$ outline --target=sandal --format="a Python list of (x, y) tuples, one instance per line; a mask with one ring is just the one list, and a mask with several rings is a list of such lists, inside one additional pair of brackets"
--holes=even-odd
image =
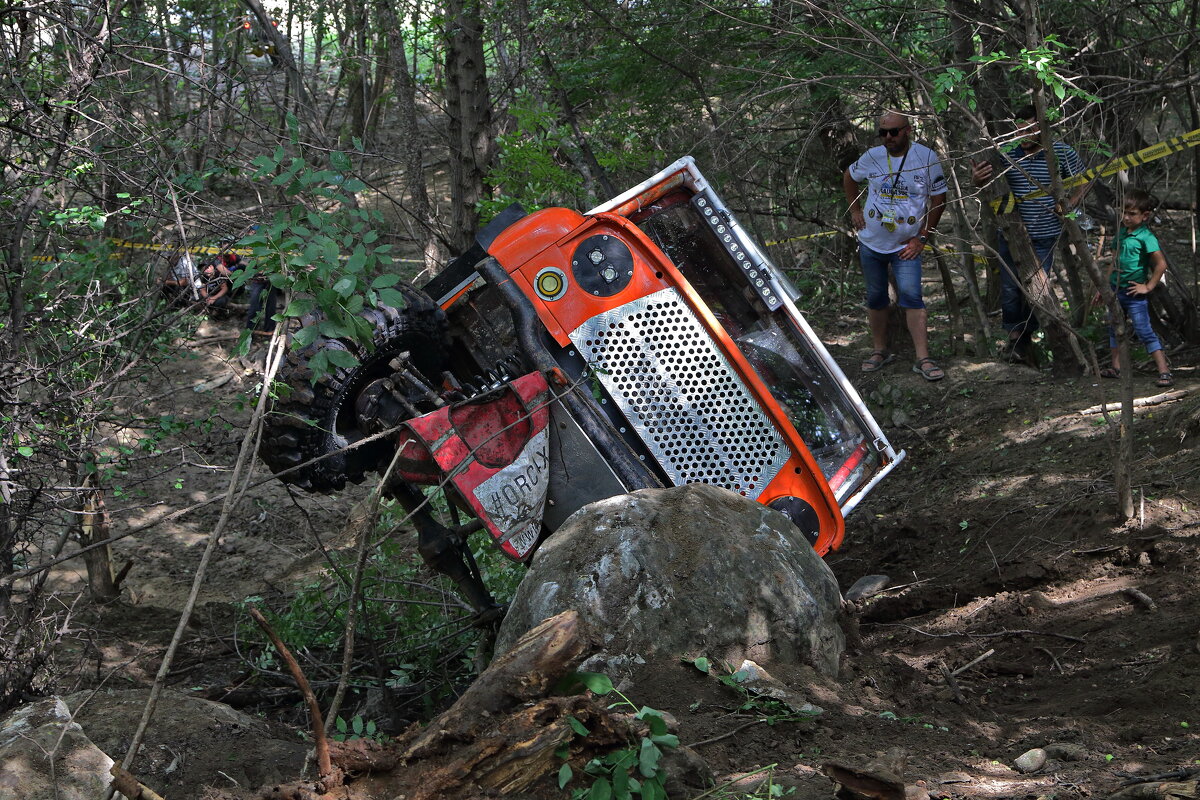
[(1160, 373), (1156, 382), (1156, 386), (1166, 388), (1174, 385), (1173, 377), (1170, 371)]
[(862, 373), (869, 373), (877, 371), (895, 359), (895, 355), (883, 350), (875, 350), (862, 362), (861, 369)]
[(913, 371), (921, 375), (928, 381), (932, 382), (940, 380), (945, 377), (945, 373), (932, 358), (927, 357), (917, 361), (913, 367)]
[(1099, 376), (1103, 378), (1114, 379), (1120, 378), (1120, 369), (1111, 366), (1100, 369)]

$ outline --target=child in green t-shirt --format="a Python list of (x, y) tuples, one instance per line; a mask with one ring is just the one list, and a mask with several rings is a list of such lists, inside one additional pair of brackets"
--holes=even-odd
[[(1147, 226), (1158, 201), (1146, 191), (1135, 188), (1126, 189), (1121, 228), (1112, 244), (1116, 255), (1110, 273), (1112, 286), (1135, 332), (1154, 360), (1159, 374), (1155, 385), (1162, 387), (1173, 386), (1173, 379), (1159, 340), (1152, 327), (1146, 296), (1157, 286), (1166, 270), (1167, 264), (1156, 237)], [(1101, 370), (1100, 375), (1107, 378), (1119, 378), (1121, 368), (1114, 327), (1109, 324), (1109, 335), (1111, 354), (1111, 366)]]

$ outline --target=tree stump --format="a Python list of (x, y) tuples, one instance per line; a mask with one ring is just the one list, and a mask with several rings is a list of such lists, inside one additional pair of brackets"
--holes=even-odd
[[(389, 744), (360, 739), (331, 745), (330, 753), (333, 764), (348, 776), (341, 787), (320, 787), (303, 782), (269, 788), (259, 795), (272, 800), (319, 800), (378, 796), (403, 797), (407, 800), (508, 796), (529, 797), (540, 780), (546, 789), (566, 760), (578, 774), (592, 757), (623, 747), (645, 735), (645, 724), (630, 714), (610, 712), (607, 701), (588, 693), (554, 697), (553, 692), (591, 651), (591, 640), (575, 611), (566, 611), (541, 623), (519, 639), (516, 645), (487, 668), (452, 707), (423, 729), (415, 728)], [(587, 729), (586, 737), (577, 733), (580, 724)]]

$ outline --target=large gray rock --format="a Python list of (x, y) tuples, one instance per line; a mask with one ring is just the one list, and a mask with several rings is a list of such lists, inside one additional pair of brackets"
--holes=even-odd
[(590, 668), (612, 668), (658, 656), (701, 655), (720, 658), (736, 664), (747, 658), (760, 663), (805, 663), (826, 675), (836, 675), (845, 640), (838, 622), (841, 600), (835, 577), (791, 522), (782, 514), (724, 489), (697, 484), (677, 488), (644, 490), (594, 503), (573, 514), (540, 548), (511, 605), (498, 636), (497, 653), (506, 652), (524, 632), (548, 617), (573, 608), (599, 635), (604, 651), (584, 665)]
[[(206, 787), (231, 790), (262, 786), (296, 777), (302, 768), (307, 747), (295, 734), (222, 704), (171, 690), (162, 691), (141, 749), (130, 770), (140, 781), (168, 799), (204, 797)], [(117, 759), (124, 759), (148, 698), (149, 689), (76, 693), (65, 698), (90, 740)]]
[(95, 800), (103, 795), (112, 778), (108, 772), (114, 761), (90, 741), (79, 725), (71, 720), (67, 705), (61, 699), (51, 698), (19, 707), (0, 722), (0, 800)]

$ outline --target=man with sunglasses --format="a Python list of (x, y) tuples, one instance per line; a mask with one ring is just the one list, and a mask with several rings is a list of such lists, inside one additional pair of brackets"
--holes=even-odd
[[(879, 118), (878, 134), (883, 144), (868, 149), (843, 175), (843, 187), (859, 242), (859, 254), (866, 284), (868, 314), (873, 350), (860, 366), (863, 372), (875, 372), (894, 359), (887, 342), (889, 304), (888, 271), (890, 267), (897, 288), (898, 304), (903, 310), (917, 360), (912, 369), (931, 382), (943, 379), (945, 372), (928, 354), (927, 312), (921, 293), (921, 255), (944, 210), (947, 189), (943, 169), (935, 152), (921, 144), (910, 142), (911, 123), (905, 115), (890, 111)], [(865, 204), (861, 185), (867, 183)]]
[[(1010, 338), (1005, 355), (1010, 359), (1037, 366), (1032, 349), (1032, 336), (1039, 326), (1038, 319), (1028, 301), (1020, 278), (1021, 274), (1003, 232), (998, 232), (997, 251), (1002, 263), (1000, 272), (1002, 323)], [(1002, 152), (1002, 169), (1010, 190), (1017, 198), (1051, 186), (1047, 153), (1042, 147), (1035, 106), (1026, 104), (1015, 112), (1017, 144)], [(1035, 296), (1042, 295), (1053, 264), (1055, 246), (1064, 227), (1052, 197), (1043, 196), (1017, 201), (1017, 208), (1041, 270), (1034, 271), (1030, 287)], [(1075, 150), (1063, 142), (1052, 142), (1059, 175), (1065, 179), (1084, 171), (1084, 165)], [(992, 180), (996, 171), (992, 164), (982, 161), (973, 164), (972, 177), (976, 186), (982, 187)], [(1081, 186), (1067, 202), (1072, 206), (1079, 202), (1086, 188)]]

